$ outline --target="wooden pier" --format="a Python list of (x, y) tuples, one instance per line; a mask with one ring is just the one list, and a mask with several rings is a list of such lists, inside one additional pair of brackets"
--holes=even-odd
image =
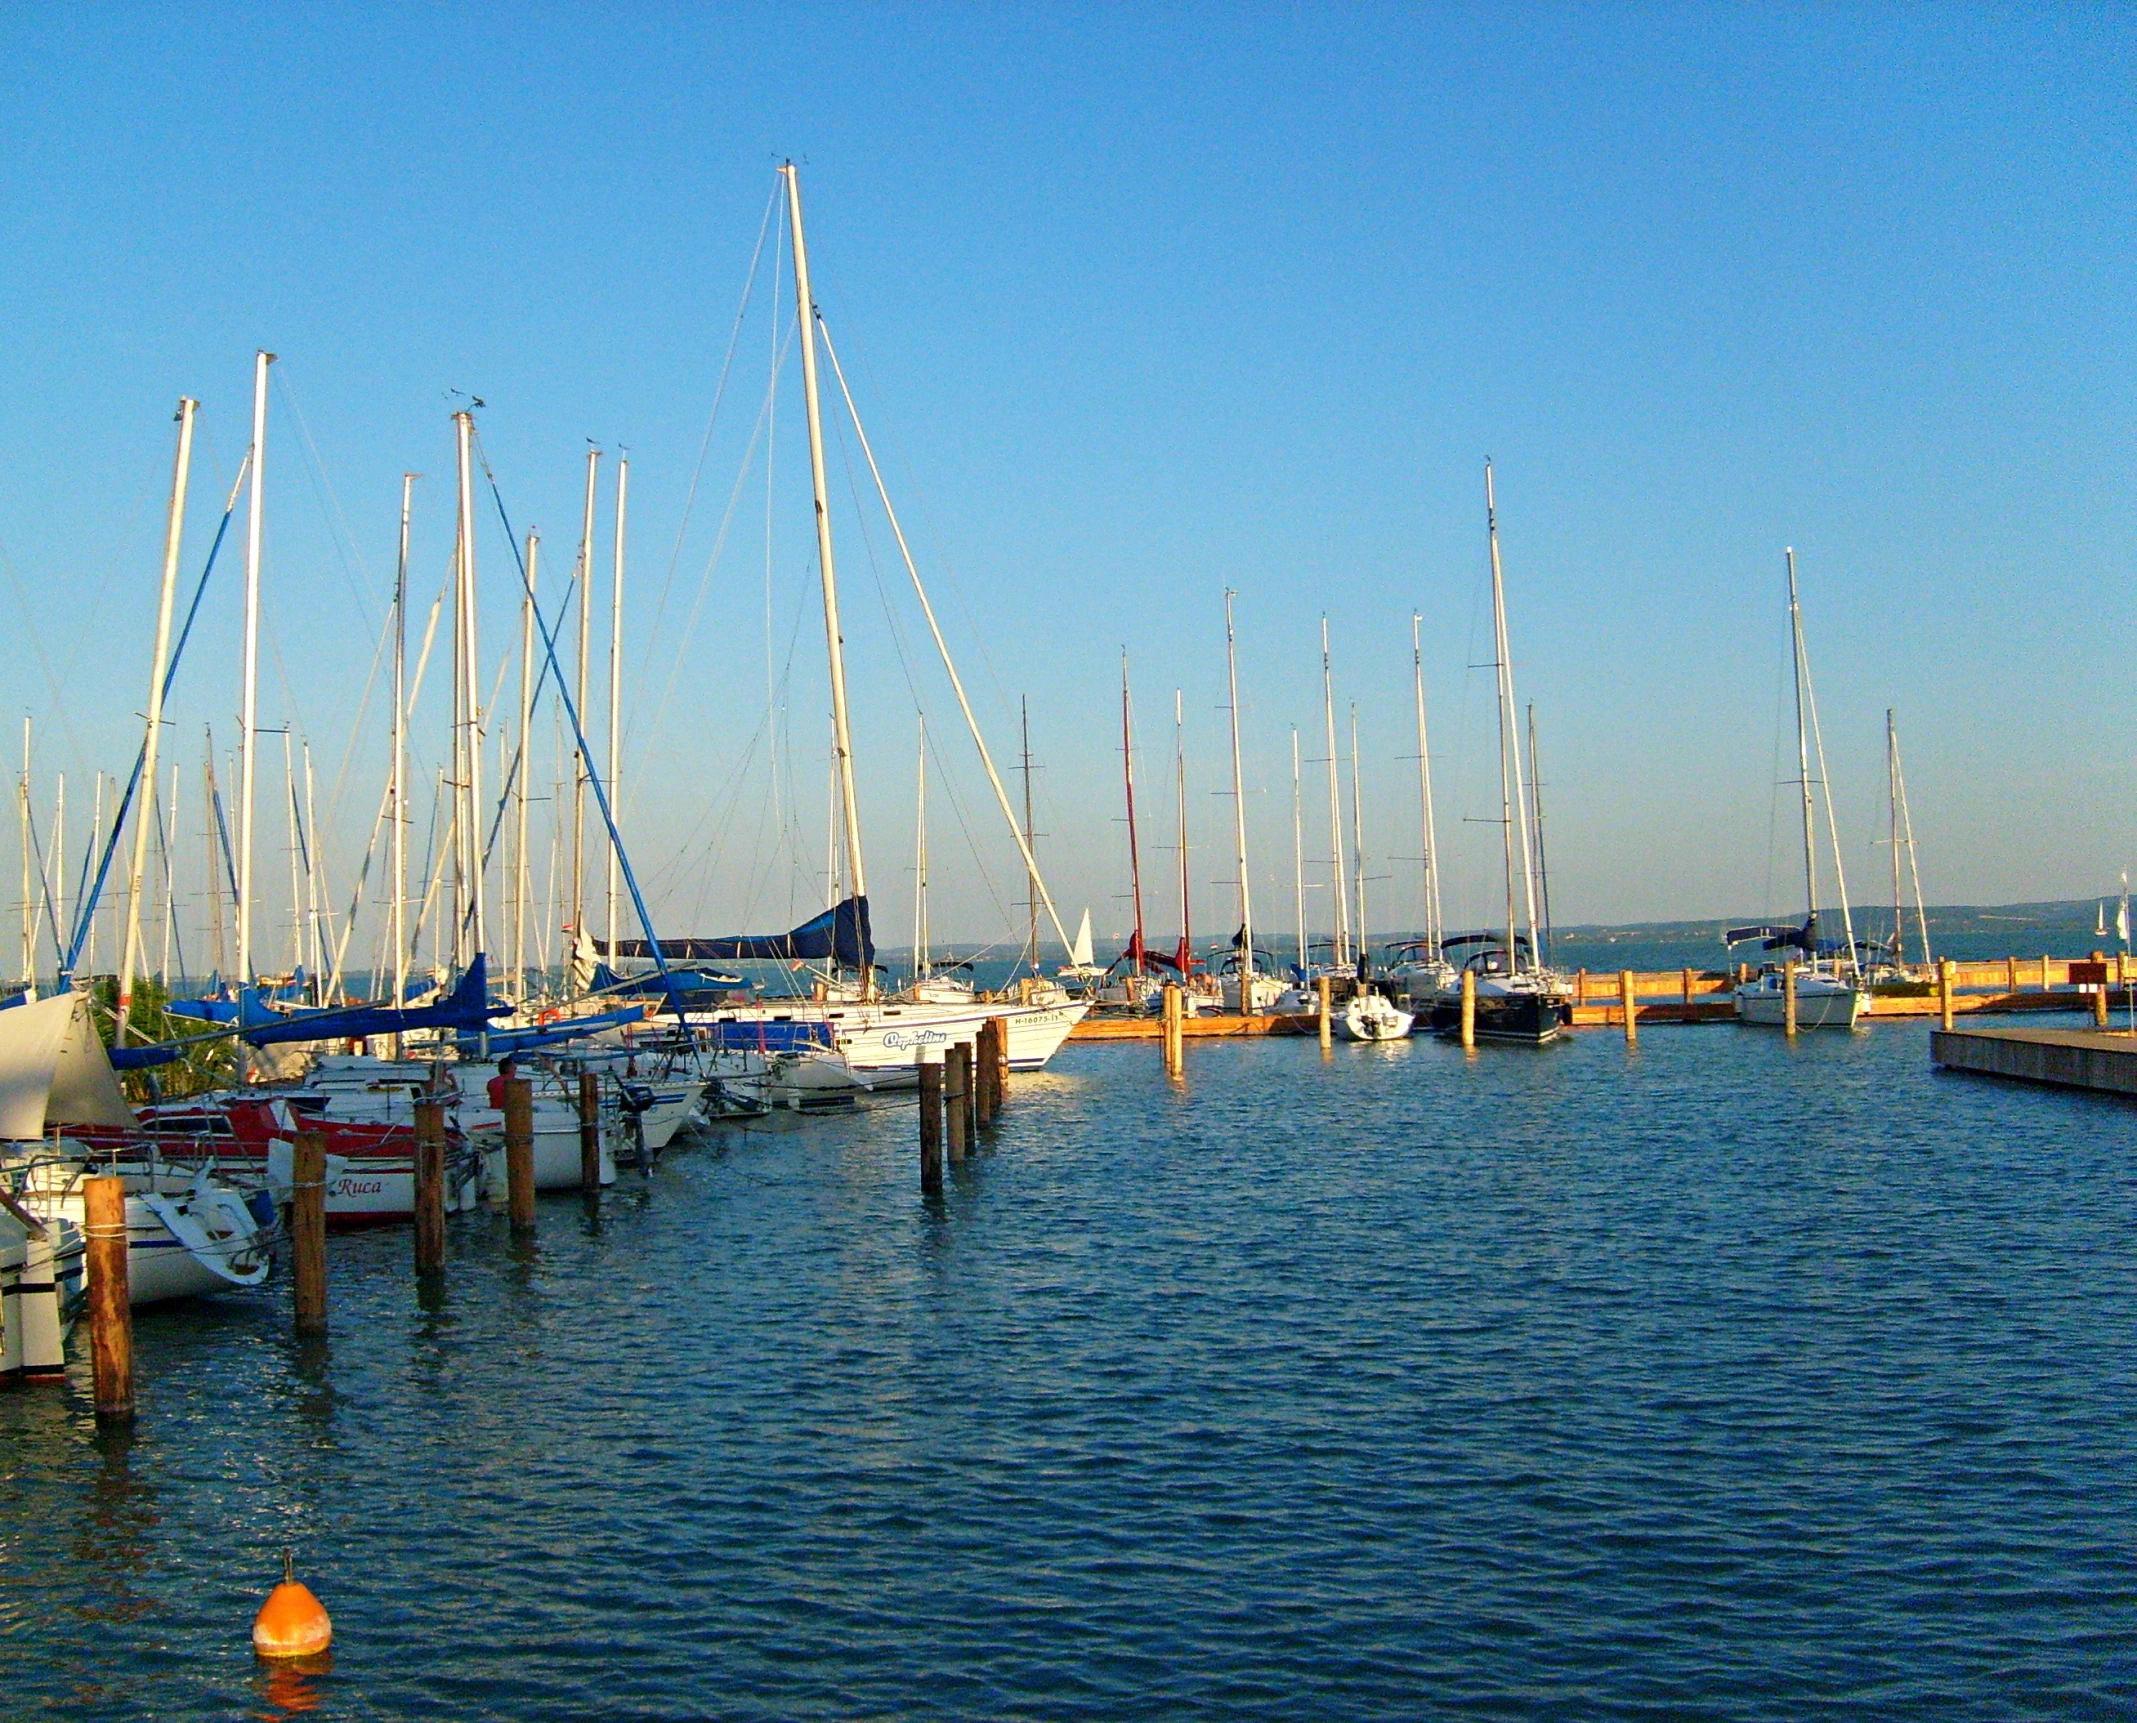
[[(1958, 962), (1952, 965), (1954, 1016), (2079, 1011), (2095, 1008), (2099, 987), (2085, 978), (2104, 973), (2110, 1009), (2117, 1014), (2129, 1010), (2137, 969), (2118, 956), (2101, 959), (2019, 958)], [(1631, 990), (1640, 1025), (1723, 1023), (1736, 1021), (1733, 994), (1739, 978), (1735, 971), (1676, 970), (1631, 973)], [(1316, 1035), (1318, 1022), (1312, 1014), (1244, 1016), (1205, 1014), (1184, 1018), (1180, 1029), (1184, 1039)], [(1621, 975), (1580, 970), (1568, 977), (1574, 1028), (1624, 1027)], [(1089, 1016), (1070, 1033), (1073, 1041), (1143, 1041), (1163, 1039), (1163, 1025), (1158, 1015)], [(1933, 984), (1918, 994), (1878, 994), (1865, 1013), (1871, 1019), (1938, 1016), (1941, 1001)]]
[(2025, 1082), (2137, 1097), (2137, 1034), (2096, 1029), (2028, 1028), (1935, 1031), (1931, 1038), (1931, 1058), (1941, 1068)]

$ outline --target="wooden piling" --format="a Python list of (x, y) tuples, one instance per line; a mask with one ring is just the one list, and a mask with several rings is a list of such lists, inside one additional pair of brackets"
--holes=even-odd
[(126, 1207), (123, 1181), (116, 1177), (91, 1177), (83, 1180), (87, 1289), (96, 1417), (100, 1423), (129, 1423), (135, 1416)]
[(973, 1074), (973, 1108), (975, 1129), (992, 1126), (995, 1117), (994, 1084), (997, 1067), (994, 1048), (995, 1032), (999, 1019), (991, 1017), (982, 1020), (974, 1045)]
[(327, 1331), (327, 1311), (324, 1212), (325, 1184), (325, 1135), (315, 1131), (301, 1131), (293, 1134), (293, 1194), (290, 1226), (294, 1316), (294, 1327), (299, 1334), (318, 1334)]
[(1798, 1034), (1798, 1024), (1797, 962), (1792, 957), (1785, 962), (1783, 969), (1784, 1003), (1784, 1028), (1786, 1036), (1793, 1038)]
[(940, 1194), (943, 1180), (943, 1064), (923, 1058), (918, 1067), (919, 1089), (919, 1137), (921, 1168), (921, 1187), (924, 1195)]
[(1169, 1077), (1178, 1078), (1184, 1076), (1184, 1055), (1183, 1010), (1181, 990), (1177, 983), (1167, 982), (1161, 991), (1164, 1069)]
[(971, 1045), (959, 1042), (951, 1044), (945, 1051), (945, 1092), (947, 1121), (948, 1159), (953, 1165), (964, 1161), (970, 1144), (971, 1126)]
[(415, 1198), (414, 1231), (415, 1265), (419, 1275), (433, 1275), (443, 1271), (445, 1245), (445, 1197), (444, 1184), (445, 1116), (443, 1103), (435, 1099), (424, 1099), (415, 1105)]
[(1685, 967), (1682, 972), (1682, 998), (1685, 1005), (1689, 1006), (1694, 1003), (1695, 993), (1694, 971), (1689, 967)]
[(1330, 978), (1324, 975), (1317, 978), (1315, 984), (1317, 1033), (1320, 1046), (1324, 1052), (1332, 1050), (1332, 987)]
[(1939, 961), (1938, 970), (1938, 991), (1940, 1026), (1943, 1031), (1950, 1032), (1954, 1026), (1955, 963), (1948, 957)]
[(994, 1106), (997, 1116), (1004, 1109), (1011, 1092), (1010, 1037), (1010, 1024), (1006, 1018), (996, 1018), (994, 1046), (995, 1063), (993, 1080), (994, 1092)]
[(1466, 1049), (1473, 1049), (1476, 1043), (1476, 973), (1466, 968), (1462, 971), (1460, 1031), (1461, 1045)]
[(598, 1195), (600, 1188), (600, 1104), (598, 1075), (590, 1070), (579, 1074), (577, 1103), (579, 1128), (581, 1187), (584, 1194)]
[(1637, 1045), (1637, 1006), (1633, 974), (1629, 969), (1620, 971), (1619, 987), (1625, 1043), (1629, 1046)]
[(2051, 958), (2044, 954), (2040, 960), (2040, 970), (2041, 990), (2046, 993), (2052, 989), (2051, 976)]
[(507, 1079), (503, 1086), (504, 1139), (510, 1225), (515, 1234), (532, 1234), (536, 1229), (536, 1216), (533, 1153), (533, 1099), (531, 1079), (515, 1077)]

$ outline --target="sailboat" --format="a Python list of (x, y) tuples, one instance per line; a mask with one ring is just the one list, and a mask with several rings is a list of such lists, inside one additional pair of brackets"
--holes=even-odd
[(1087, 906), (1083, 911), (1078, 930), (1070, 945), (1069, 962), (1056, 973), (1063, 979), (1090, 982), (1102, 978), (1107, 971), (1094, 962), (1094, 946), (1090, 912)]
[[(987, 1018), (1003, 1022), (1011, 1068), (1037, 1069), (1050, 1059), (1090, 1007), (1049, 984), (1028, 989), (1029, 1002), (888, 1000), (878, 990), (849, 719), (819, 387), (819, 345), (828, 360), (863, 456), (999, 805), (1015, 836), (1033, 896), (1067, 942), (1034, 859), (1029, 835), (1018, 825), (927, 597), (811, 289), (797, 168), (782, 165), (789, 219), (816, 537), (832, 707), (835, 832), (843, 840), (844, 894), (817, 917), (784, 935), (661, 941), (662, 954), (696, 959), (823, 964), (816, 1000), (770, 1000), (677, 1013), (705, 1046), (766, 1055), (807, 1047), (830, 1048), (876, 1087), (917, 1083), (919, 1064), (952, 1044), (973, 1043)], [(608, 956), (651, 956), (647, 941), (610, 941)]]
[[(1429, 1017), (1434, 1030), (1447, 1036), (1461, 1032), (1463, 974), (1474, 976), (1475, 1001), (1474, 1028), (1479, 1039), (1539, 1045), (1552, 1041), (1571, 1020), (1571, 1007), (1563, 978), (1540, 963), (1537, 921), (1537, 884), (1528, 809), (1529, 791), (1523, 766), (1505, 609), (1503, 572), (1497, 535), (1493, 468), (1487, 460), (1485, 478), (1495, 646), (1502, 803), (1501, 827), (1504, 880), (1504, 932), (1476, 932), (1442, 940), (1444, 955), (1461, 954), (1461, 968), (1434, 994)], [(1525, 934), (1516, 913), (1525, 908)], [(1519, 871), (1516, 867), (1516, 836), (1519, 840)]]
[[(1834, 831), (1834, 861), (1847, 937), (1843, 951), (1821, 956), (1818, 932), (1817, 842), (1810, 762), (1810, 739), (1815, 717), (1792, 547), (1785, 552), (1791, 635), (1805, 883), (1806, 918), (1801, 927), (1759, 925), (1729, 929), (1723, 937), (1730, 945), (1758, 938), (1765, 951), (1800, 950), (1806, 961), (1790, 973), (1772, 962), (1734, 992), (1738, 1021), (1759, 1026), (1785, 1026), (1792, 979), (1796, 1027), (1852, 1029), (1863, 1011), (1868, 991), (1861, 985), (1837, 837)], [(1833, 825), (1828, 791), (1828, 826)], [(1823, 780), (1822, 739), (1819, 750)]]

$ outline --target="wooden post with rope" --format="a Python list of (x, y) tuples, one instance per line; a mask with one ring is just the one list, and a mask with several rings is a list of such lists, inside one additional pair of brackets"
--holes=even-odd
[(970, 1141), (971, 1123), (971, 1047), (969, 1043), (952, 1043), (945, 1051), (945, 1089), (949, 1161), (954, 1165), (965, 1160)]
[(415, 1265), (419, 1276), (439, 1274), (444, 1267), (445, 1231), (444, 1153), (445, 1149), (445, 1116), (443, 1103), (432, 1094), (415, 1103), (415, 1199), (414, 1232)]
[(579, 1128), (581, 1189), (584, 1194), (598, 1195), (600, 1188), (600, 1107), (598, 1074), (583, 1070), (579, 1075), (577, 1102)]
[(301, 1334), (321, 1334), (327, 1329), (324, 1211), (325, 1187), (325, 1136), (314, 1130), (293, 1133), (293, 1191), (290, 1230), (295, 1331)]
[(102, 1176), (83, 1180), (87, 1289), (96, 1417), (99, 1423), (129, 1424), (135, 1416), (126, 1199), (122, 1179)]
[(919, 1140), (921, 1164), (921, 1187), (924, 1196), (940, 1194), (943, 1180), (943, 1063), (925, 1058), (924, 1053), (918, 1068), (919, 1086)]
[(531, 1079), (515, 1077), (506, 1079), (503, 1088), (503, 1125), (510, 1223), (514, 1234), (531, 1235), (536, 1229), (535, 1183), (533, 1158), (532, 1085)]

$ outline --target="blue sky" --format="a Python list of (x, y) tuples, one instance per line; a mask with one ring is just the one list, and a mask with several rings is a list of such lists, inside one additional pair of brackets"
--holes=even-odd
[[(450, 551), (450, 390), (471, 391), (514, 520), (543, 528), (546, 571), (569, 564), (585, 440), (632, 451), (627, 827), (669, 932), (778, 922), (818, 888), (765, 837), (766, 568), (786, 707), (798, 852), (821, 868), (825, 730), (796, 378), (779, 400), (768, 559), (762, 465), (711, 558), (768, 380), (774, 298), (760, 282), (684, 531), (683, 506), (778, 160), (801, 160), (817, 289), (997, 747), (1028, 694), (1049, 877), (1065, 912), (1121, 925), (1117, 654), (1132, 649), (1150, 824), (1167, 826), (1171, 689), (1185, 690), (1199, 924), (1229, 918), (1221, 590), (1237, 587), (1257, 920), (1290, 924), (1289, 726), (1318, 727), (1317, 618), (1330, 615), (1340, 705), (1358, 702), (1376, 928), (1417, 916), (1408, 627), (1423, 612), (1451, 917), (1486, 913), (1497, 841), (1490, 702), (1481, 465), (1496, 460), (1518, 682), (1543, 728), (1556, 905), (1569, 921), (1788, 909), (1794, 896), (1776, 790), (1784, 544), (1798, 548), (1833, 784), (1857, 897), (1875, 895), (1884, 708), (1899, 709), (1926, 885), (1943, 902), (2092, 894), (2132, 856), (2128, 577), (2133, 539), (2131, 19), (2122, 11), (1953, 8), (12, 8), (0, 23), (0, 541), (14, 706), (39, 724), (38, 798), (130, 759), (146, 671), (173, 401), (204, 402), (187, 563), (195, 568), (246, 437), (251, 349), (281, 354), (271, 433), (267, 716), (312, 738), (339, 880), (366, 844), (385, 742), (377, 698), (356, 722), (387, 598), (400, 472), (420, 469), (415, 586), (426, 604)], [(935, 836), (937, 930), (991, 938), (1021, 887), (881, 527), (838, 512), (873, 891), (885, 937), (907, 924), (915, 687), (942, 744)], [(236, 560), (221, 571), (173, 710), (194, 834), (201, 723), (233, 727)], [(506, 650), (513, 596), (502, 538), (484, 540), (486, 660)]]

